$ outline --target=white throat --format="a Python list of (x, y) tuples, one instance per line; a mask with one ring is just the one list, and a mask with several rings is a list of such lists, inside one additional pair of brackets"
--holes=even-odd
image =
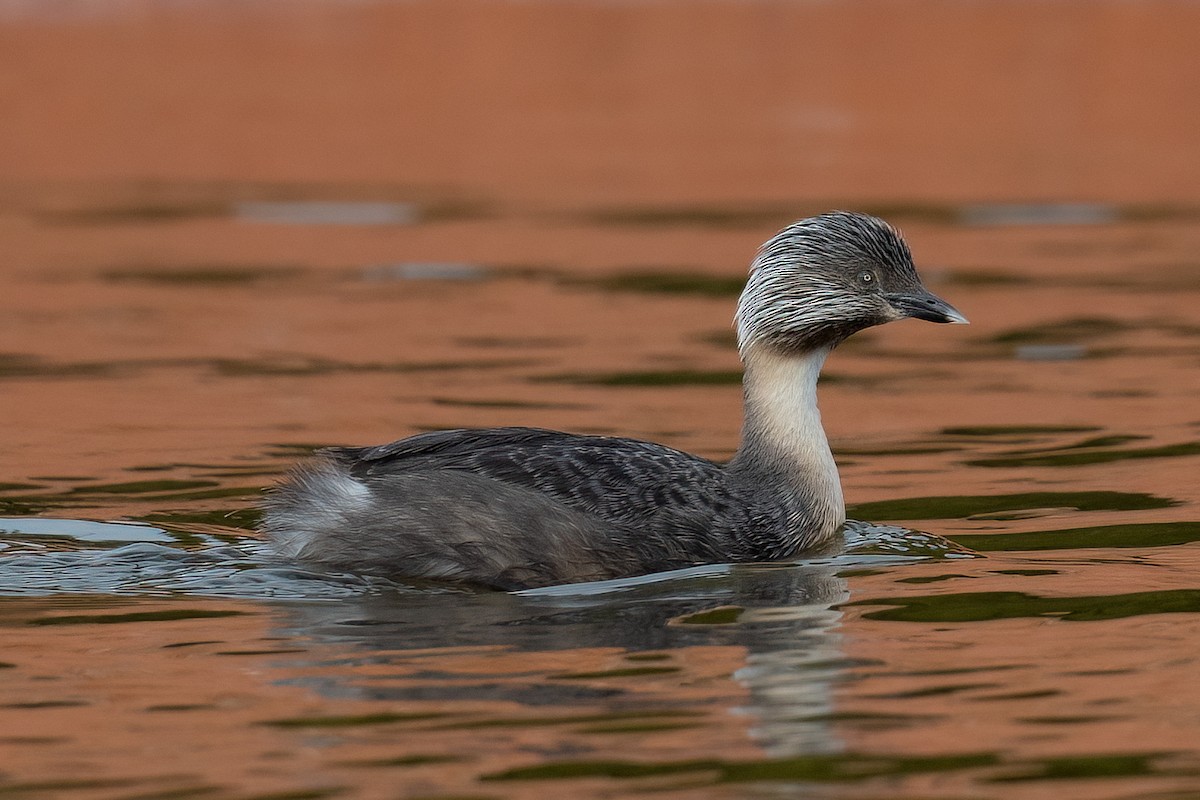
[(782, 355), (760, 347), (752, 347), (745, 354), (745, 427), (738, 459), (782, 473), (781, 477), (821, 506), (822, 516), (835, 518), (835, 525), (844, 521), (844, 502), (838, 473), (821, 420), (817, 403), (816, 388), (820, 371), (832, 348), (822, 348), (799, 355)]

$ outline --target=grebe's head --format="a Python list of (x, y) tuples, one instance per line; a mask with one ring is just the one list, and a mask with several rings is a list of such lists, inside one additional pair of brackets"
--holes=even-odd
[(908, 317), (943, 323), (967, 323), (965, 316), (924, 287), (915, 269), (908, 246), (894, 227), (873, 216), (848, 212), (833, 212), (792, 223), (763, 245), (751, 267), (749, 278), (738, 304), (736, 319), (739, 349), (743, 354), (760, 345), (782, 354), (806, 352), (834, 346), (858, 330)]

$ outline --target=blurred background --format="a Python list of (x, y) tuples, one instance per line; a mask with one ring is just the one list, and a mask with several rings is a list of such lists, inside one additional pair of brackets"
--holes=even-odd
[(1193, 44), (1200, 8), (1178, 0), (1071, 2), (723, 2), (230, 2), (106, 0), (6, 0), (0, 6), (3, 124), (0, 163), (8, 191), (47, 184), (315, 186), (443, 192), (509, 208), (595, 209), (630, 204), (880, 203), (958, 204), (985, 201), (1096, 201), (1158, 205), (1195, 202), (1200, 170), (1195, 154), (1200, 76)]

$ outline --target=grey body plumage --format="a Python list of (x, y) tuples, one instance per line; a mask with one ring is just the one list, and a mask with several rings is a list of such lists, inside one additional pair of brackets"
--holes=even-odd
[(736, 313), (739, 349), (745, 368), (745, 417), (741, 447), (727, 466), (657, 444), (618, 437), (582, 436), (530, 428), (437, 431), (376, 447), (325, 449), (267, 496), (263, 528), (282, 555), (326, 567), (401, 577), (443, 579), (508, 589), (627, 576), (706, 563), (772, 560), (793, 556), (828, 543), (845, 517), (841, 488), (816, 405), (815, 384), (824, 359), (837, 344), (858, 330), (909, 316), (940, 322), (966, 322), (964, 316), (923, 288), (905, 243), (887, 223), (866, 215), (836, 212), (795, 222), (762, 246), (754, 262)]

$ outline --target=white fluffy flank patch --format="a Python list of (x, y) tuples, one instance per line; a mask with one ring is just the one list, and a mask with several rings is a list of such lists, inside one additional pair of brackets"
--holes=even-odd
[(271, 543), (280, 555), (287, 558), (299, 558), (314, 540), (344, 526), (349, 516), (367, 509), (373, 501), (369, 488), (353, 478), (332, 461), (318, 461), (298, 468), (287, 483), (267, 502), (263, 526), (270, 535)]

